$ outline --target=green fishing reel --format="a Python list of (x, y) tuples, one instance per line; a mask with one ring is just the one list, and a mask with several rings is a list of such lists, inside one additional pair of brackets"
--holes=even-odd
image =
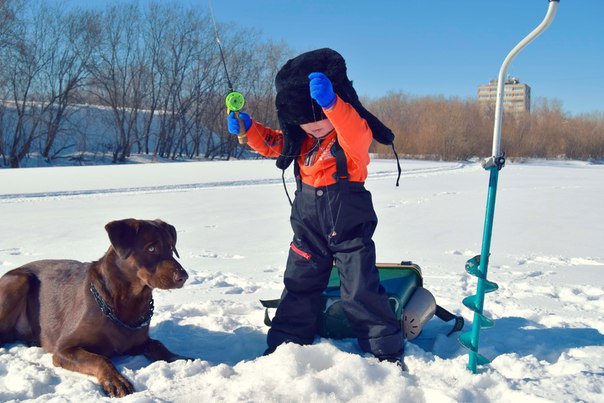
[(227, 95), (225, 99), (225, 103), (227, 107), (230, 111), (238, 112), (242, 109), (245, 103), (245, 101), (244, 97), (241, 93), (236, 91), (232, 91)]
[(233, 111), (236, 118), (239, 122), (239, 131), (238, 138), (239, 144), (247, 144), (247, 135), (245, 130), (243, 121), (239, 118), (239, 112), (243, 107), (245, 103), (244, 96), (240, 93), (236, 91), (232, 91), (225, 97), (225, 103), (229, 112)]

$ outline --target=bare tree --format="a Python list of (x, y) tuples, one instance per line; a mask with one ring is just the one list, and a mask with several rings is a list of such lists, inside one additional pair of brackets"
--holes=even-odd
[(186, 135), (191, 126), (187, 118), (187, 112), (191, 107), (193, 81), (192, 77), (203, 40), (202, 26), (204, 17), (192, 10), (187, 11), (181, 6), (154, 2), (149, 5), (145, 15), (142, 34), (147, 53), (145, 89), (144, 88), (146, 112), (143, 118), (143, 142), (140, 147), (146, 153), (153, 152), (155, 156), (169, 157), (179, 150), (186, 147)]
[(272, 127), (277, 127), (278, 123), (275, 106), (275, 100), (276, 92), (274, 84), (274, 80), (277, 73), (287, 60), (294, 56), (292, 50), (287, 47), (285, 43), (259, 42), (253, 46), (252, 54), (244, 55), (247, 59), (248, 70), (243, 72), (242, 82), (245, 83), (244, 88), (249, 99), (248, 107), (254, 117)]
[(74, 144), (74, 140), (67, 141), (58, 149), (53, 149), (63, 123), (68, 116), (72, 98), (76, 90), (81, 87), (88, 75), (88, 67), (90, 63), (92, 54), (98, 45), (98, 39), (101, 33), (98, 14), (90, 11), (78, 11), (65, 16), (58, 16), (56, 23), (52, 25), (46, 37), (53, 42), (53, 46), (56, 50), (44, 73), (48, 86), (45, 97), (51, 106), (47, 108), (44, 118), (45, 131), (43, 135), (41, 147), (41, 155), (49, 161), (65, 148), (71, 148)]
[(160, 102), (161, 109), (158, 140), (155, 149), (155, 154), (159, 156), (175, 158), (180, 148), (184, 147), (189, 128), (187, 116), (194, 100), (192, 91), (194, 87), (189, 84), (192, 68), (197, 60), (201, 58), (202, 47), (200, 43), (202, 35), (202, 17), (193, 10), (186, 11), (180, 7), (173, 7), (157, 6), (161, 13), (156, 20), (163, 27), (164, 39), (163, 46), (159, 50), (161, 55), (158, 59), (158, 72), (161, 76), (162, 85), (160, 91), (161, 95)]
[(140, 15), (137, 5), (113, 5), (104, 13), (102, 21), (101, 41), (94, 62), (90, 64), (90, 73), (93, 79), (92, 91), (102, 105), (108, 106), (112, 110), (114, 125), (114, 148), (112, 152), (114, 162), (123, 162), (130, 154), (132, 145), (136, 140), (136, 136), (138, 114), (145, 100), (143, 95), (140, 77), (145, 65), (144, 45), (140, 39)]
[(213, 156), (214, 144), (216, 137), (212, 129), (217, 115), (224, 117), (224, 110), (221, 106), (221, 94), (218, 89), (220, 84), (219, 78), (220, 74), (220, 69), (219, 62), (212, 51), (213, 42), (210, 35), (205, 36), (211, 40), (209, 46), (204, 46), (204, 51), (200, 52), (200, 56), (196, 61), (191, 73), (191, 94), (193, 102), (190, 112), (192, 126), (190, 132), (190, 149), (188, 155), (189, 158), (200, 157), (203, 147), (205, 153), (204, 157), (207, 158)]
[[(16, 40), (16, 30), (19, 25), (17, 16), (23, 6), (23, 2), (19, 0), (0, 0), (0, 60), (5, 60), (13, 53), (8, 49), (14, 47)], [(5, 153), (5, 141), (8, 141), (9, 125), (7, 121), (8, 117), (8, 107), (3, 101), (10, 98), (7, 84), (9, 80), (9, 70), (8, 65), (4, 63), (0, 63), (0, 84), (0, 102), (0, 154), (3, 159), (3, 165), (8, 165), (7, 157)]]
[(151, 141), (154, 124), (158, 110), (161, 97), (161, 90), (163, 86), (163, 76), (160, 71), (160, 67), (163, 63), (165, 40), (165, 32), (168, 27), (163, 22), (163, 10), (159, 3), (151, 3), (149, 9), (146, 14), (144, 20), (141, 33), (146, 49), (146, 64), (141, 72), (146, 79), (142, 79), (143, 87), (143, 91), (146, 96), (146, 102), (144, 103), (147, 113), (143, 114), (142, 119), (142, 129), (138, 144), (139, 148), (139, 152), (150, 153), (151, 149), (150, 141)]
[(13, 46), (16, 42), (18, 35), (17, 28), (21, 23), (18, 16), (23, 14), (23, 11), (26, 5), (26, 0), (0, 0), (0, 48), (8, 46)]
[(14, 109), (16, 116), (12, 133), (7, 135), (5, 150), (8, 154), (8, 164), (12, 167), (19, 167), (21, 162), (29, 153), (34, 142), (39, 136), (39, 127), (44, 111), (49, 108), (49, 104), (43, 101), (44, 86), (43, 74), (51, 60), (55, 49), (52, 42), (46, 41), (46, 34), (52, 23), (51, 19), (47, 19), (42, 11), (32, 16), (31, 21), (21, 23), (14, 29), (15, 39), (13, 46), (6, 47), (3, 53), (4, 66), (3, 75), (6, 80), (8, 97), (11, 101), (10, 106)]

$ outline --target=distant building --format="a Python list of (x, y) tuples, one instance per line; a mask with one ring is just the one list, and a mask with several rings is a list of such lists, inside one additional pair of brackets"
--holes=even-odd
[[(515, 113), (530, 112), (531, 96), (531, 90), (529, 86), (520, 82), (517, 78), (507, 78), (504, 84), (504, 91), (503, 104), (504, 112)], [(482, 85), (478, 87), (478, 104), (494, 108), (495, 108), (497, 97), (497, 80), (491, 80), (488, 85)]]

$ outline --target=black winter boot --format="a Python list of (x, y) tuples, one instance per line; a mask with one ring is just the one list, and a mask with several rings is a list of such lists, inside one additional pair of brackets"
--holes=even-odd
[(396, 365), (400, 367), (402, 372), (408, 372), (409, 370), (405, 363), (404, 362), (404, 355), (402, 355), (398, 357), (379, 357), (377, 358), (381, 361), (385, 361), (389, 362), (396, 363)]

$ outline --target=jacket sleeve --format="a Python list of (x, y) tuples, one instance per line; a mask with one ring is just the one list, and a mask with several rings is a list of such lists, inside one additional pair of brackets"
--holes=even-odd
[(366, 121), (357, 112), (354, 107), (341, 99), (337, 97), (335, 105), (330, 109), (324, 109), (324, 112), (336, 130), (339, 143), (349, 159), (359, 166), (366, 166), (370, 163), (369, 152), (369, 148), (373, 138), (372, 132)]
[(283, 148), (283, 132), (269, 128), (254, 120), (252, 120), (252, 125), (247, 132), (248, 141), (248, 145), (264, 156), (269, 157), (279, 157)]

